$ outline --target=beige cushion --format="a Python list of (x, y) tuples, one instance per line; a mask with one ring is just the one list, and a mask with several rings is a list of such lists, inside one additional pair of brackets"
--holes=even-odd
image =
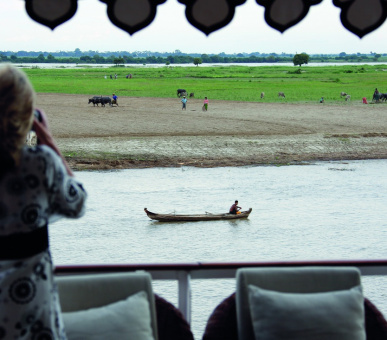
[(363, 297), (361, 287), (357, 286), (348, 290), (318, 293), (282, 293), (258, 288), (253, 285), (249, 285), (249, 293), (250, 307), (255, 338), (255, 340), (338, 340), (365, 340), (364, 310)]
[(152, 334), (150, 310), (147, 295), (145, 291), (141, 291), (123, 300), (101, 307), (86, 310), (64, 313), (62, 314), (68, 340), (99, 340), (114, 339), (118, 340), (123, 339), (150, 340), (155, 340)]
[(156, 310), (151, 278), (150, 274), (142, 271), (124, 273), (62, 276), (56, 277), (62, 310), (62, 312), (69, 312), (82, 311), (93, 308), (105, 307), (105, 306), (125, 299), (141, 291), (145, 291), (148, 301), (150, 312), (152, 329), (154, 339), (158, 340)]
[(243, 268), (237, 270), (237, 279), (236, 302), (237, 315), (238, 335), (239, 340), (254, 340), (255, 338), (249, 304), (249, 298), (248, 285), (254, 285), (260, 288), (270, 290), (281, 292), (298, 293), (308, 293), (327, 292), (341, 290), (346, 290), (354, 287), (360, 285), (360, 271), (354, 267), (318, 267), (309, 266), (296, 268), (284, 267)]

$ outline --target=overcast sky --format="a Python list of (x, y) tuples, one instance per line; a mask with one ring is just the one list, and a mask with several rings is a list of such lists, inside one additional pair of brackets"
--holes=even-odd
[(306, 18), (297, 25), (289, 29), (282, 34), (269, 26), (264, 20), (264, 8), (252, 0), (248, 0), (245, 4), (237, 6), (234, 18), (228, 26), (207, 36), (189, 24), (185, 16), (185, 6), (174, 0), (168, 0), (163, 4), (158, 6), (156, 18), (151, 25), (131, 36), (111, 23), (106, 13), (107, 5), (97, 0), (79, 0), (77, 12), (72, 19), (57, 27), (54, 31), (30, 19), (25, 10), (25, 2), (21, 0), (0, 0), (0, 51), (72, 51), (77, 48), (83, 51), (92, 50), (101, 52), (106, 51), (138, 51), (171, 52), (178, 50), (187, 53), (221, 53), (257, 52), (266, 53), (297, 53), (322, 54), (343, 52), (352, 53), (387, 52), (385, 41), (386, 22), (377, 30), (360, 39), (343, 27), (340, 21), (340, 9), (334, 6), (331, 0), (324, 0), (321, 4), (312, 6)]

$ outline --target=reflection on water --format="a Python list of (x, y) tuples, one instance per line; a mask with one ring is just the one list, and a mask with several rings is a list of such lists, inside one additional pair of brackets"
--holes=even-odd
[[(51, 241), (55, 264), (144, 263), (159, 263), (208, 261), (217, 262), (348, 259), (387, 259), (387, 250), (384, 244), (387, 231), (387, 160), (373, 160), (369, 161), (327, 162), (301, 166), (222, 168), (205, 169), (195, 168), (162, 168), (125, 170), (106, 172), (81, 172), (76, 174), (89, 192), (88, 208), (85, 217), (79, 220), (61, 220), (51, 227)], [(193, 280), (193, 326), (196, 338), (200, 338), (206, 321), (215, 306), (234, 291), (235, 282), (231, 280), (204, 282)], [(161, 213), (217, 213), (227, 211), (236, 198), (243, 209), (254, 208), (248, 220), (171, 223), (162, 223), (149, 220), (142, 208), (146, 207), (151, 211)], [(367, 295), (387, 315), (387, 306), (382, 291), (387, 292), (387, 278), (365, 277), (363, 281)], [(167, 282), (155, 282), (155, 291), (176, 304), (176, 286)]]

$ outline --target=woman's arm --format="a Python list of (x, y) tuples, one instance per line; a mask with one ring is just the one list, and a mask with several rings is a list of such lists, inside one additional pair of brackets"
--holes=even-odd
[(37, 135), (38, 143), (39, 144), (47, 145), (51, 148), (61, 157), (64, 164), (66, 168), (67, 172), (70, 176), (73, 176), (73, 173), (62, 154), (57, 146), (55, 141), (51, 134), (51, 133), (48, 127), (48, 124), (46, 116), (43, 111), (39, 110), (38, 111), (40, 115), (41, 121), (35, 117), (33, 124), (33, 129)]

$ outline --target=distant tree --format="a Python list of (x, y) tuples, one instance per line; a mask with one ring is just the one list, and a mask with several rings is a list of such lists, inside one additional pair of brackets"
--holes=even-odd
[(16, 62), (17, 60), (17, 56), (15, 55), (11, 55), (10, 58), (12, 62)]
[(200, 58), (194, 58), (193, 60), (193, 64), (197, 66), (200, 64), (202, 64), (202, 59)]
[(309, 55), (305, 53), (300, 53), (302, 54), (295, 54), (293, 58), (293, 62), (294, 66), (299, 65), (301, 67), (302, 64), (308, 64), (309, 60)]
[(45, 58), (43, 54), (41, 52), (37, 58), (37, 62), (44, 62), (45, 60)]
[(55, 61), (55, 57), (51, 54), (48, 54), (47, 59), (47, 60), (51, 62)]
[(267, 57), (266, 60), (268, 62), (272, 63), (277, 61), (275, 57), (276, 56), (271, 55)]
[(116, 66), (118, 66), (120, 64), (124, 64), (124, 59), (121, 57), (117, 57), (119, 58), (114, 58), (114, 59), (113, 61)]
[(79, 58), (80, 60), (80, 61), (87, 63), (90, 63), (92, 59), (93, 58), (87, 55), (84, 55)]
[(375, 54), (374, 57), (375, 60), (377, 61), (381, 56), (381, 54)]
[(210, 62), (210, 58), (208, 54), (202, 54), (201, 57), (202, 61), (206, 63), (209, 63)]
[(95, 63), (102, 63), (100, 64), (104, 63), (105, 59), (105, 58), (97, 54), (96, 53), (93, 57), (93, 58), (95, 61)]
[(214, 55), (210, 56), (210, 61), (213, 63), (218, 63), (222, 62), (223, 58), (218, 55)]

